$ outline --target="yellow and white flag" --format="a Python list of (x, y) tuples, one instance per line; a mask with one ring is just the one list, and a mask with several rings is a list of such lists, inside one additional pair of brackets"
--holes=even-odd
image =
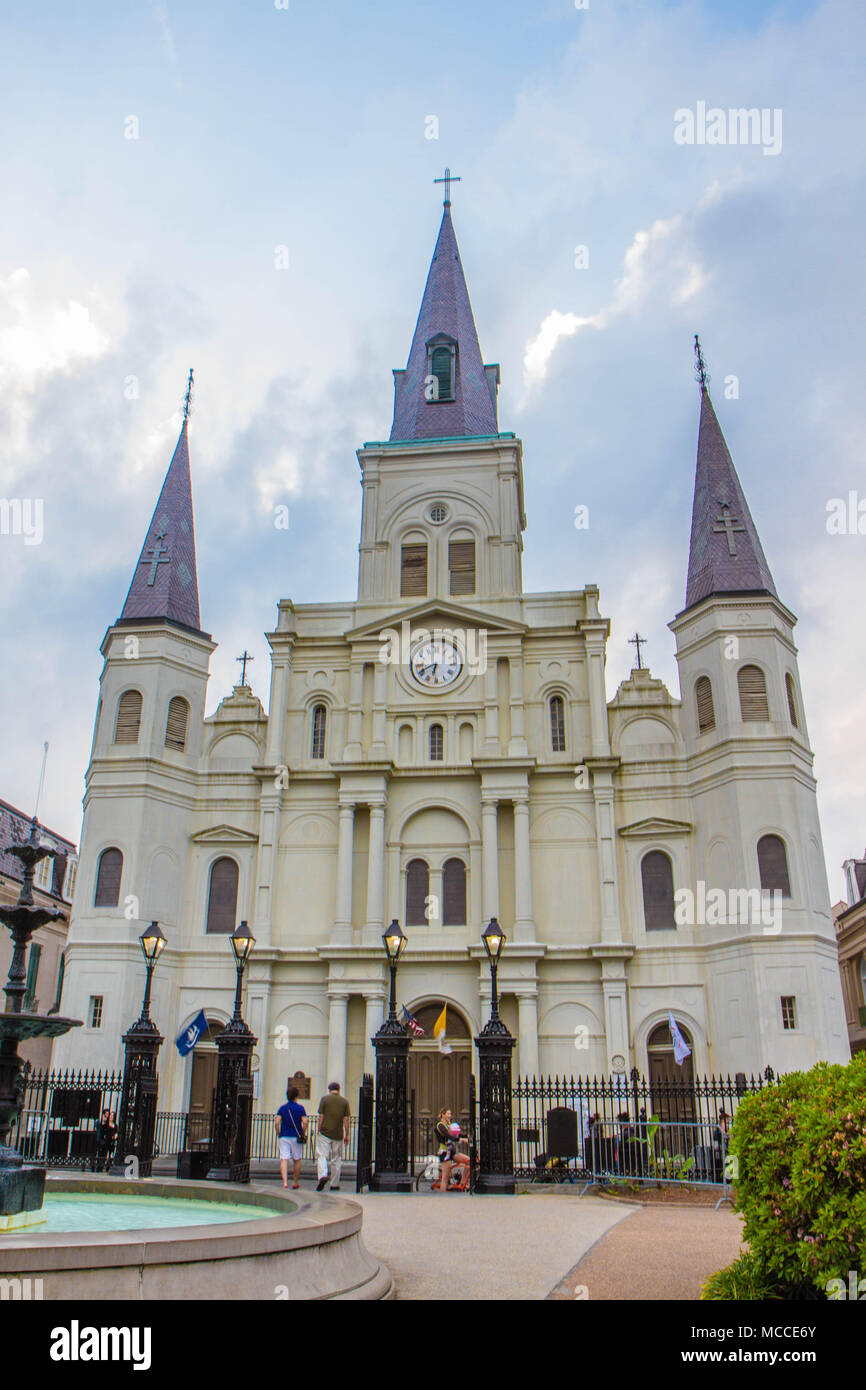
[(439, 1048), (440, 1052), (447, 1055), (453, 1051), (447, 1041), (446, 1034), (446, 1021), (447, 1005), (443, 1005), (442, 1011), (433, 1028), (433, 1034), (438, 1040)]

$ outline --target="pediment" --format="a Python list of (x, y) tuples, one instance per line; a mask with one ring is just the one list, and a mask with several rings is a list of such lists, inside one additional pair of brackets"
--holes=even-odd
[(650, 817), (620, 828), (618, 832), (620, 836), (628, 838), (651, 838), (675, 835), (687, 835), (693, 832), (693, 825), (687, 822), (658, 817)]
[(525, 624), (494, 616), (484, 611), (450, 603), (446, 600), (436, 598), (427, 600), (409, 609), (401, 609), (350, 631), (344, 634), (349, 641), (377, 638), (384, 629), (393, 629), (400, 633), (402, 622), (409, 622), (411, 628), (444, 629), (465, 628), (470, 627), (484, 629), (487, 633), (522, 634), (528, 630)]
[(190, 837), (193, 842), (201, 844), (254, 844), (258, 842), (258, 836), (251, 832), (226, 824), (221, 824), (214, 827), (209, 827), (195, 833)]

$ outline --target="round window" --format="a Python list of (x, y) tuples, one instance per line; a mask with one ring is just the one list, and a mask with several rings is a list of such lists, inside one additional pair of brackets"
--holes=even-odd
[(442, 504), (436, 504), (430, 508), (429, 514), (430, 520), (437, 524), (444, 522), (447, 516), (447, 508)]

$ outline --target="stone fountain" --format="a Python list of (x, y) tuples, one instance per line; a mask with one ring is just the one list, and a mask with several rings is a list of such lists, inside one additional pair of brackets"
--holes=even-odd
[(34, 931), (47, 923), (67, 919), (62, 909), (41, 907), (33, 902), (33, 882), (36, 866), (41, 860), (55, 856), (55, 850), (39, 842), (39, 826), (34, 816), (29, 842), (8, 849), (23, 865), (23, 885), (15, 905), (0, 905), (0, 920), (10, 928), (14, 944), (13, 957), (5, 989), (6, 1007), (0, 1015), (0, 1232), (37, 1224), (41, 1220), (46, 1171), (44, 1166), (23, 1163), (22, 1155), (9, 1144), (12, 1128), (23, 1107), (26, 1068), (17, 1050), (21, 1041), (41, 1036), (56, 1037), (82, 1024), (80, 1020), (30, 1013), (23, 1010), (25, 991), (25, 964), (27, 949)]

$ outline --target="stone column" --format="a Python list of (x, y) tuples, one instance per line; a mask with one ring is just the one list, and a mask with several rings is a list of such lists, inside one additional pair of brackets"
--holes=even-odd
[(385, 846), (385, 804), (370, 804), (369, 810), (370, 820), (368, 859), (367, 898), (366, 919), (363, 936), (365, 944), (378, 944), (384, 930)]
[(354, 804), (340, 804), (339, 813), (339, 832), (337, 866), (336, 899), (335, 918), (331, 944), (351, 944), (352, 936), (352, 889), (354, 834)]
[(331, 1081), (338, 1081), (344, 1093), (346, 1081), (347, 1017), (349, 995), (347, 991), (336, 991), (329, 988), (329, 1013), (326, 1087)]
[(269, 702), (266, 752), (265, 761), (269, 766), (282, 765), (284, 754), (284, 738), (287, 709), (287, 694), (291, 648), (288, 644), (283, 651), (274, 649), (272, 659), (271, 685)]
[(516, 990), (518, 1002), (518, 1069), (520, 1075), (533, 1077), (539, 1075), (538, 1023), (537, 1010), (537, 991), (534, 987), (530, 990)]
[(515, 943), (533, 942), (537, 939), (533, 914), (531, 860), (528, 792), (525, 797), (514, 801), (515, 875)]
[(384, 992), (379, 993), (366, 993), (364, 997), (366, 1005), (365, 1031), (364, 1072), (374, 1075), (376, 1064), (376, 1052), (371, 1040), (381, 1027), (384, 1020), (384, 1013), (385, 1003)]
[(362, 718), (363, 662), (354, 659), (350, 669), (350, 687), (347, 738), (344, 754), (345, 761), (359, 761), (362, 756), (361, 742)]
[(482, 864), (483, 886), (483, 926), (485, 927), (492, 917), (499, 918), (499, 875), (498, 852), (497, 799), (482, 794)]

